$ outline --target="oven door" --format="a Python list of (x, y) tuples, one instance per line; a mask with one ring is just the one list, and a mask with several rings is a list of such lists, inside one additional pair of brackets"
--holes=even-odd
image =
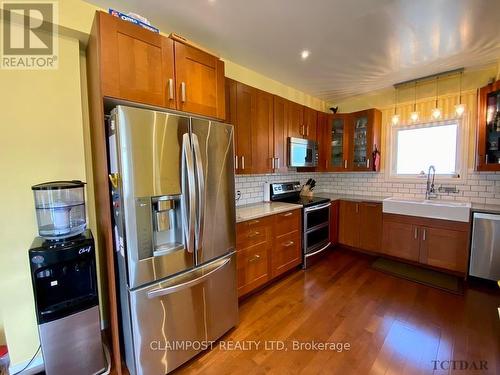
[(330, 214), (331, 202), (310, 207), (304, 209), (304, 250), (305, 256), (314, 254), (324, 250), (330, 245)]

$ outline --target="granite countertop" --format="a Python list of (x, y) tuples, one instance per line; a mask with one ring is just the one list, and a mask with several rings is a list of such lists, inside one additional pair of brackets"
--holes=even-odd
[(250, 204), (236, 207), (236, 221), (237, 223), (246, 221), (262, 217), (273, 215), (279, 213), (302, 208), (302, 205), (296, 204), (287, 203), (279, 202), (260, 202), (258, 203)]
[(339, 200), (355, 201), (362, 202), (375, 202), (380, 203), (389, 196), (379, 196), (359, 195), (355, 195), (341, 194), (322, 192), (317, 192), (314, 196), (328, 198), (332, 200), (332, 201)]
[(496, 214), (500, 214), (500, 205), (490, 204), (472, 203), (471, 210), (474, 212), (479, 212)]

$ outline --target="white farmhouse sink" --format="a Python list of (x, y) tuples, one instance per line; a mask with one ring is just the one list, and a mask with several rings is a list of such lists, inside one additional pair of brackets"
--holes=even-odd
[(437, 200), (416, 200), (401, 198), (387, 198), (383, 200), (383, 212), (388, 213), (404, 215), (439, 219), (464, 222), (469, 222), (470, 216), (471, 203), (465, 202), (460, 202)]

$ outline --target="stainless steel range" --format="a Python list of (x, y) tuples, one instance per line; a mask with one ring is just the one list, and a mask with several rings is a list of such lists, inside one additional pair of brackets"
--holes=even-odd
[(303, 206), (303, 213), (302, 217), (303, 225), (302, 245), (303, 257), (303, 268), (307, 268), (307, 263), (309, 258), (324, 251), (331, 245), (330, 236), (330, 213), (331, 203), (329, 198), (301, 196), (300, 193), (302, 188), (299, 182), (282, 182), (277, 183), (266, 184), (265, 188), (266, 190), (265, 194), (270, 201), (300, 204)]

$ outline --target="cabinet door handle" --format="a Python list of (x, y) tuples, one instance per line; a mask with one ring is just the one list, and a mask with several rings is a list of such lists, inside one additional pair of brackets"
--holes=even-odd
[(280, 157), (276, 158), (277, 164), (277, 169), (280, 169), (280, 158), (278, 158)]
[(274, 170), (275, 168), (275, 158), (271, 158), (272, 169)]
[(419, 228), (415, 227), (414, 234), (414, 239), (417, 240), (418, 238), (418, 229)]
[(248, 238), (250, 238), (260, 235), (260, 232), (259, 231), (255, 231), (247, 235)]
[(241, 160), (242, 168), (240, 169), (244, 170), (245, 168), (245, 161), (244, 156), (241, 156)]
[(370, 167), (370, 160), (368, 157), (367, 162), (367, 169), (371, 168)]
[(257, 254), (255, 255), (250, 259), (249, 260), (248, 262), (254, 262), (260, 259), (261, 256)]
[(485, 163), (488, 164), (488, 154), (486, 154), (485, 157)]
[(360, 212), (359, 211), (359, 205), (360, 204), (356, 203), (356, 213)]
[(238, 157), (236, 154), (235, 159), (235, 169), (236, 169), (240, 168), (238, 166)]
[(294, 214), (291, 212), (289, 212), (282, 215), (284, 217), (288, 217)]
[(168, 79), (168, 84), (167, 88), (168, 92), (168, 100), (174, 100), (174, 86), (173, 79), (171, 78)]
[(182, 102), (186, 102), (186, 84), (185, 82), (181, 82), (181, 100)]
[(426, 229), (423, 229), (423, 238), (422, 236), (423, 241), (426, 241)]
[(289, 247), (295, 244), (295, 242), (293, 241), (289, 241), (283, 244), (284, 247)]
[(347, 169), (347, 160), (344, 160), (344, 169)]

